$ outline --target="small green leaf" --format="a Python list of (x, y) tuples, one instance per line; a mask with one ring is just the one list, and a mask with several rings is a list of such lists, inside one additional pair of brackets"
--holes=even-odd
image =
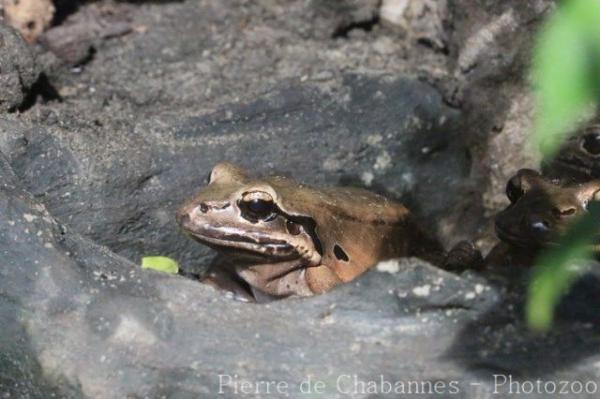
[(541, 332), (546, 331), (551, 327), (555, 308), (562, 296), (566, 294), (573, 283), (585, 270), (580, 267), (575, 267), (574, 263), (590, 257), (593, 251), (592, 246), (593, 238), (598, 234), (600, 226), (598, 222), (600, 218), (600, 203), (594, 202), (589, 205), (589, 213), (577, 221), (565, 234), (561, 239), (558, 246), (544, 252), (536, 263), (533, 273), (533, 279), (529, 287), (528, 297), (526, 307), (526, 316), (529, 327), (533, 330)]
[(173, 274), (177, 274), (179, 270), (179, 266), (177, 262), (170, 258), (162, 256), (148, 256), (142, 258), (142, 262), (141, 267), (145, 269), (151, 269), (162, 272), (167, 273)]

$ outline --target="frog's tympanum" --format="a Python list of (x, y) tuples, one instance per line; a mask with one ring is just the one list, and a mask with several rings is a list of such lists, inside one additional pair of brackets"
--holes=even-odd
[(583, 182), (595, 179), (600, 179), (600, 122), (596, 119), (572, 137), (562, 146), (557, 155), (543, 166), (544, 175), (566, 182)]
[(506, 193), (511, 203), (506, 209), (497, 214), (495, 221), (496, 233), (502, 242), (493, 249), (486, 259), (486, 267), (491, 268), (508, 265), (521, 266), (530, 266), (540, 249), (557, 243), (557, 238), (561, 235), (574, 219), (587, 212), (586, 208), (591, 201), (600, 201), (600, 179), (584, 183), (561, 186), (555, 181), (541, 176), (538, 172), (528, 169), (522, 169), (507, 182)]
[[(341, 283), (351, 281), (381, 260), (394, 257), (411, 256), (431, 257), (440, 255), (441, 249), (436, 241), (429, 238), (417, 228), (408, 210), (402, 205), (367, 191), (353, 188), (317, 188), (304, 185), (283, 177), (253, 179), (237, 166), (227, 163), (220, 163), (213, 168), (207, 185), (178, 211), (177, 220), (181, 227), (195, 239), (219, 251), (225, 261), (213, 267), (208, 276), (209, 281), (241, 296), (246, 292), (250, 298), (266, 294), (273, 297), (306, 296), (324, 292)], [(232, 283), (236, 281), (243, 284), (245, 291), (235, 288)]]

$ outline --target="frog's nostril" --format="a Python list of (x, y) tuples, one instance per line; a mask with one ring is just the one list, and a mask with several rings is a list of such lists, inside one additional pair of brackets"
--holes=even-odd
[(576, 214), (576, 208), (572, 207), (567, 207), (569, 208), (554, 208), (553, 210), (553, 214), (558, 218), (567, 216), (571, 216)]
[(200, 211), (203, 213), (207, 213), (209, 209), (208, 205), (205, 203), (201, 203), (199, 206)]

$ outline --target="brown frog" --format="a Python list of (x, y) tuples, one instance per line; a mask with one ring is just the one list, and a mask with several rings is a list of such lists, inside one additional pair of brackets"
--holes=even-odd
[(568, 139), (561, 148), (556, 156), (549, 161), (546, 161), (543, 166), (543, 171), (546, 176), (559, 179), (565, 182), (583, 182), (595, 179), (600, 179), (600, 120), (597, 119), (587, 125), (576, 134)]
[(442, 247), (418, 228), (409, 212), (403, 205), (367, 191), (355, 188), (314, 188), (284, 177), (252, 178), (241, 168), (229, 163), (220, 163), (215, 166), (210, 174), (208, 184), (177, 211), (177, 222), (192, 238), (219, 251), (223, 256), (209, 271), (207, 281), (233, 292), (239, 297), (251, 300), (265, 294), (272, 297), (305, 296), (322, 293), (341, 283), (351, 281), (383, 259), (407, 256), (418, 256), (436, 262), (442, 252)]
[(497, 214), (495, 221), (495, 227), (496, 233), (501, 242), (494, 247), (485, 259), (483, 267), (491, 271), (508, 266), (527, 267), (532, 266), (541, 249), (557, 244), (557, 240), (574, 219), (586, 213), (588, 204), (592, 201), (600, 201), (600, 180), (595, 180), (580, 184), (559, 185), (558, 181), (549, 179), (542, 176), (536, 171), (528, 169), (522, 169), (508, 181), (506, 188), (506, 194), (511, 203), (507, 208)]

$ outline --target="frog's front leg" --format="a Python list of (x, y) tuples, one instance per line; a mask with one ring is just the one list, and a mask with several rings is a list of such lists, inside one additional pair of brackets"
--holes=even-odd
[(313, 294), (307, 282), (305, 274), (305, 260), (291, 260), (265, 264), (251, 265), (236, 265), (236, 273), (253, 288), (269, 295), (277, 297), (300, 296), (309, 296)]
[(320, 265), (313, 267), (309, 267), (305, 269), (305, 279), (311, 292), (315, 294), (320, 294), (328, 291), (337, 285), (343, 282), (333, 271), (332, 269), (324, 265)]
[(234, 299), (245, 302), (257, 302), (251, 288), (236, 272), (232, 266), (225, 262), (221, 261), (222, 262), (214, 262), (208, 270), (206, 274), (200, 279), (201, 282), (212, 286), (217, 289), (226, 291), (232, 295)]
[(480, 250), (470, 241), (460, 241), (450, 250), (446, 256), (443, 266), (444, 269), (453, 272), (461, 272), (467, 270), (471, 270), (482, 271), (484, 264), (484, 260)]

